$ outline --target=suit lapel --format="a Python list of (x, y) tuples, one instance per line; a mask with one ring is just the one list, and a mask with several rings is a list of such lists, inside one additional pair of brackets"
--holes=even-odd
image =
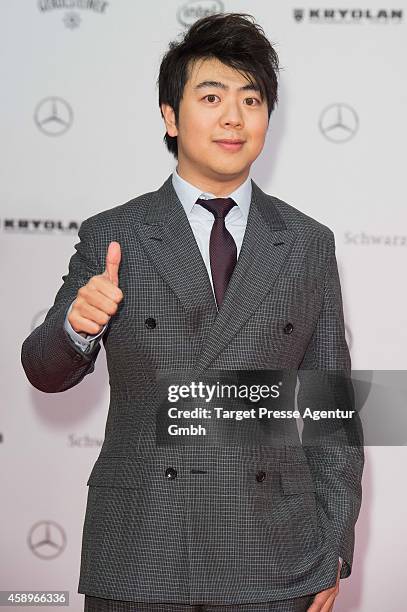
[(228, 344), (261, 303), (265, 296), (270, 292), (291, 249), (296, 237), (296, 232), (287, 228), (272, 199), (259, 188), (252, 179), (252, 196), (246, 229), (239, 257), (227, 289), (224, 300), (213, 324), (196, 365), (197, 371), (203, 371)]
[(217, 311), (216, 304), (207, 270), (194, 236), (186, 214), (172, 184), (171, 174), (161, 187), (153, 194), (153, 198), (146, 210), (143, 220), (140, 227), (139, 237), (147, 253), (161, 275), (177, 296), (184, 307), (187, 311), (202, 306), (215, 319)]

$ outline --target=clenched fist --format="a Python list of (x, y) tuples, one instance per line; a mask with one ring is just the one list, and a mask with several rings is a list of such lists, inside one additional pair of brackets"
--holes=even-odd
[(93, 276), (86, 285), (79, 289), (71, 310), (68, 316), (68, 321), (74, 330), (84, 336), (91, 333), (91, 335), (99, 333), (103, 327), (117, 311), (118, 305), (123, 298), (123, 294), (118, 286), (119, 282), (118, 274), (121, 257), (121, 251), (119, 242), (114, 241), (109, 244), (106, 257), (106, 266), (105, 270), (102, 274)]

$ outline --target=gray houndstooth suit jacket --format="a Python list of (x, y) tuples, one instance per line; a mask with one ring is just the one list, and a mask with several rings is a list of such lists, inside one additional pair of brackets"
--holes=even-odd
[[(174, 370), (187, 370), (195, 373), (222, 370), (312, 369), (350, 372), (350, 357), (345, 338), (341, 292), (332, 230), (279, 199), (266, 194), (252, 180), (252, 199), (242, 248), (222, 306), (217, 312), (208, 274), (185, 213), (173, 187), (170, 174), (160, 188), (84, 220), (67, 275), (43, 323), (26, 338), (22, 347), (22, 365), (31, 384), (47, 393), (61, 392), (74, 386), (93, 370), (100, 343), (87, 355), (76, 346), (64, 329), (65, 315), (79, 288), (105, 269), (106, 250), (111, 240), (120, 241), (122, 255), (119, 277), (124, 296), (103, 337), (108, 366), (111, 397), (103, 445), (88, 480), (88, 497), (83, 532), (79, 592), (99, 597), (144, 602), (239, 604), (287, 599), (321, 591), (336, 584), (339, 555), (344, 559), (341, 578), (351, 574), (354, 543), (354, 529), (361, 503), (361, 479), (364, 461), (363, 446), (308, 446), (303, 443), (279, 447), (161, 447), (156, 444), (157, 374)], [(267, 476), (262, 479), (255, 478), (260, 470)], [(298, 401), (304, 396), (301, 383)]]

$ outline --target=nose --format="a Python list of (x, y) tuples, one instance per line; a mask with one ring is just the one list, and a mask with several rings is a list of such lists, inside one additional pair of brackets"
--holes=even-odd
[(241, 125), (240, 120), (235, 120), (231, 119), (226, 121), (222, 124), (226, 126), (232, 126), (235, 128), (241, 127)]
[(239, 108), (239, 103), (231, 101), (229, 104), (225, 105), (224, 110), (221, 117), (221, 124), (226, 127), (231, 126), (235, 128), (243, 126), (243, 120), (241, 112)]

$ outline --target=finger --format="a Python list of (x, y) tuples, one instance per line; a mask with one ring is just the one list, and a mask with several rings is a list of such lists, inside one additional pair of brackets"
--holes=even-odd
[(94, 322), (101, 326), (102, 326), (108, 323), (110, 319), (110, 315), (103, 311), (87, 303), (83, 303), (79, 308), (79, 316)]
[(321, 612), (332, 612), (334, 603), (335, 601), (336, 595), (335, 593), (331, 595), (328, 600), (324, 605), (321, 610)]
[(70, 322), (73, 329), (78, 333), (83, 332), (87, 334), (96, 334), (100, 332), (103, 326), (98, 324), (93, 321), (79, 315), (77, 315), (74, 321)]
[(308, 608), (307, 612), (320, 612), (321, 608), (320, 604), (319, 604), (314, 601), (310, 607)]
[[(112, 296), (112, 290), (119, 292), (121, 292), (119, 288), (114, 287), (108, 279), (105, 279), (105, 287), (102, 288), (106, 291), (105, 293), (101, 292), (101, 283), (93, 284), (91, 285), (92, 289), (83, 288), (79, 293), (76, 306), (81, 314), (82, 312), (82, 308), (86, 303), (109, 315), (112, 315), (116, 313), (118, 306), (119, 299)], [(84, 313), (86, 317), (86, 313)]]
[(313, 602), (309, 608), (308, 608), (307, 612), (322, 612), (323, 609), (325, 612), (324, 607), (326, 603), (330, 597), (332, 592), (330, 588), (328, 593), (328, 591), (323, 591), (317, 594), (314, 598)]
[(97, 297), (118, 303), (123, 299), (123, 293), (119, 287), (116, 287), (108, 277), (106, 270), (102, 275), (95, 276), (90, 279), (87, 284), (78, 291), (78, 294), (84, 298), (84, 300), (95, 305), (94, 303)]
[(106, 260), (105, 273), (108, 278), (112, 282), (117, 286), (119, 285), (119, 279), (118, 275), (121, 258), (121, 251), (120, 244), (115, 241), (111, 241), (107, 251)]
[(313, 602), (309, 608), (308, 608), (307, 612), (320, 612), (321, 610), (321, 603), (317, 602), (314, 597), (314, 599)]

